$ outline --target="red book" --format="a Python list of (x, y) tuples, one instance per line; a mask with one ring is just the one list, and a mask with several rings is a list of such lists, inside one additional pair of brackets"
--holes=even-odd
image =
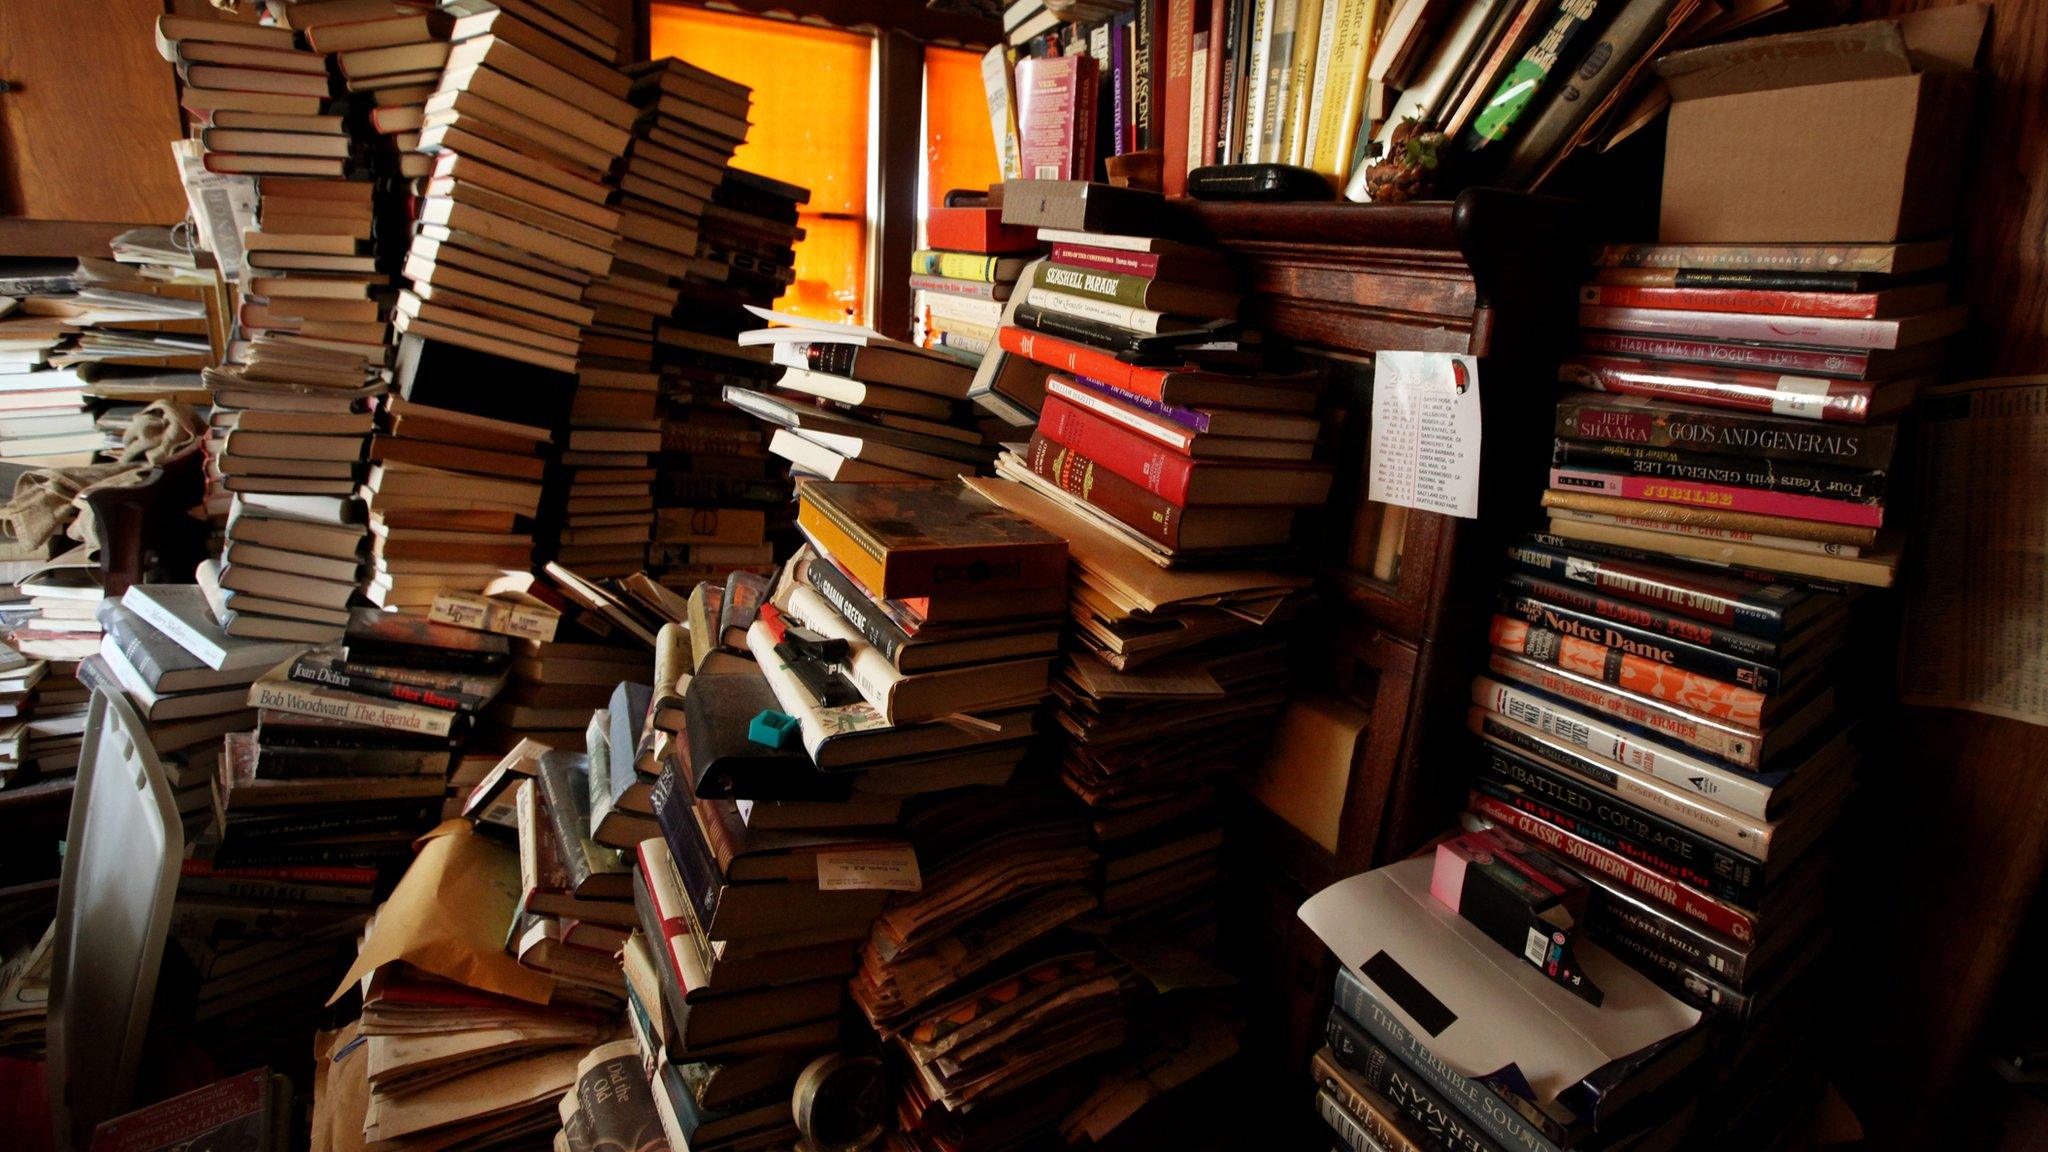
[(1097, 66), (1092, 56), (1082, 55), (1026, 58), (1017, 64), (1016, 81), (1021, 162), (1026, 178), (1080, 181), (1089, 177), (1092, 162), (1095, 95)]
[(1229, 23), (1230, 0), (1210, 0), (1207, 26), (1209, 33), (1205, 102), (1202, 110), (1201, 139), (1196, 142), (1193, 160), (1198, 166), (1212, 165), (1220, 161), (1217, 152), (1221, 117), (1227, 113), (1222, 104), (1224, 81), (1226, 29)]
[(1832, 348), (1896, 350), (1955, 334), (1964, 327), (1967, 309), (1960, 305), (1886, 319), (1808, 316), (1753, 312), (1716, 312), (1696, 309), (1628, 307), (1582, 304), (1578, 319), (1583, 328), (1713, 340), (1805, 345)]
[(1109, 517), (1169, 549), (1179, 549), (1182, 509), (1115, 473), (1070, 448), (1047, 439), (1043, 433), (1034, 432), (1024, 458), (1034, 473), (1101, 511)]
[(1473, 791), (1468, 795), (1468, 806), (1475, 812), (1560, 855), (1577, 866), (1589, 869), (1630, 887), (1680, 915), (1744, 943), (1754, 942), (1756, 926), (1755, 915), (1666, 877), (1620, 855), (1483, 792)]
[(1742, 368), (1588, 356), (1559, 366), (1559, 380), (1592, 390), (1821, 421), (1858, 424), (1905, 409), (1917, 393), (1920, 381), (1912, 379), (1876, 383), (1840, 380)]
[(1223, 261), (1083, 244), (1054, 243), (1051, 259), (1058, 264), (1147, 279), (1155, 279), (1234, 290), (1237, 284), (1233, 269)]
[(1820, 348), (1718, 341), (1645, 334), (1581, 331), (1579, 348), (1588, 352), (1700, 364), (1774, 370), (1860, 380), (1930, 369), (1939, 362), (1944, 346), (1934, 342), (1900, 352)]
[(1783, 517), (1797, 520), (1871, 528), (1882, 527), (1883, 509), (1882, 505), (1844, 501), (1811, 495), (1597, 470), (1553, 468), (1550, 475), (1550, 487), (1566, 491), (1589, 492), (1632, 499)]
[(372, 886), (378, 881), (379, 869), (368, 866), (218, 866), (209, 860), (187, 859), (181, 862), (180, 877), (199, 879), (213, 878), (278, 881), (307, 884)]
[(1192, 58), (1196, 5), (1202, 0), (1165, 0), (1163, 7), (1163, 25), (1156, 39), (1163, 40), (1163, 69), (1158, 68), (1162, 45), (1154, 44), (1154, 67), (1163, 75), (1160, 112), (1163, 122), (1160, 143), (1162, 154), (1162, 190), (1169, 198), (1186, 194), (1188, 139), (1191, 128)]
[(1192, 505), (1293, 507), (1319, 503), (1327, 496), (1331, 476), (1326, 469), (1300, 463), (1274, 464), (1193, 460), (1049, 393), (1038, 424), (1038, 433), (1093, 460), (1098, 465), (1184, 509)]
[(1185, 367), (1167, 368), (1135, 366), (1098, 349), (1008, 325), (1000, 329), (997, 337), (1003, 350), (1028, 360), (1115, 387), (1153, 401), (1181, 405), (1300, 412), (1312, 411), (1318, 399), (1314, 379), (1306, 374), (1287, 377), (1238, 377)]
[(1948, 286), (1938, 282), (1864, 292), (1819, 292), (1729, 287), (1667, 287), (1593, 283), (1581, 287), (1581, 304), (1617, 307), (1684, 309), (1708, 312), (1766, 314), (1854, 319), (1879, 319), (1935, 308), (1947, 302)]
[(1034, 228), (1002, 224), (1000, 207), (932, 207), (927, 212), (927, 248), (990, 254), (1033, 253), (1039, 246)]

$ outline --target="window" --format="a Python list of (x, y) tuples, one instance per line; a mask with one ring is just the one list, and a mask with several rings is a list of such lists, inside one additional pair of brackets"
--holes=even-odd
[(676, 4), (650, 4), (649, 42), (652, 58), (673, 56), (753, 88), (752, 126), (734, 161), (738, 167), (811, 189), (811, 199), (799, 215), (807, 237), (796, 246), (796, 279), (778, 303), (779, 308), (814, 318), (863, 321), (867, 315), (866, 266), (873, 39), (864, 35), (748, 16), (712, 12)]
[(945, 192), (956, 189), (983, 189), (1001, 180), (981, 75), (981, 54), (969, 51), (929, 46), (924, 50), (925, 118), (921, 204), (927, 208), (942, 205)]

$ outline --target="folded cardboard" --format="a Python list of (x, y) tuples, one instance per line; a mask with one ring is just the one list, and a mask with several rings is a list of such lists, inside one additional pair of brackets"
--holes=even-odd
[(1952, 227), (1977, 78), (1973, 70), (1988, 20), (1988, 5), (1961, 5), (1884, 20), (1698, 48), (1669, 55), (1657, 64), (1673, 100), (1667, 141), (1659, 239), (1666, 243), (1882, 243), (1942, 236)]

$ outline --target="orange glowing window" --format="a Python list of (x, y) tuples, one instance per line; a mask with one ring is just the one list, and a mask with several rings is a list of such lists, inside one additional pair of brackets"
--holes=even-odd
[(648, 14), (651, 57), (673, 56), (753, 88), (752, 125), (733, 162), (741, 168), (811, 189), (811, 198), (799, 214), (806, 236), (795, 249), (795, 279), (777, 306), (812, 318), (864, 321), (867, 315), (867, 223), (872, 37), (757, 17), (713, 12), (677, 4), (652, 3)]
[(942, 205), (945, 192), (956, 189), (983, 189), (1001, 180), (982, 81), (980, 53), (927, 45), (924, 54), (925, 106), (924, 188), (923, 207)]

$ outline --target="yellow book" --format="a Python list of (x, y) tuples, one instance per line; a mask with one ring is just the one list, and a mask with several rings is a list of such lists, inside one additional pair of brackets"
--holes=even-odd
[(1319, 49), (1324, 40), (1325, 10), (1335, 7), (1337, 0), (1300, 0), (1296, 20), (1291, 67), (1292, 86), (1289, 92), (1289, 106), (1283, 112), (1282, 157), (1275, 158), (1294, 165), (1304, 165), (1308, 144), (1308, 124), (1311, 118), (1315, 94), (1322, 78), (1318, 73)]
[(1377, 31), (1380, 0), (1326, 0), (1335, 7), (1334, 15), (1323, 22), (1330, 47), (1314, 83), (1317, 109), (1311, 114), (1312, 136), (1305, 165), (1341, 185), (1348, 176), (1351, 157), (1355, 149), (1364, 115), (1369, 57)]

